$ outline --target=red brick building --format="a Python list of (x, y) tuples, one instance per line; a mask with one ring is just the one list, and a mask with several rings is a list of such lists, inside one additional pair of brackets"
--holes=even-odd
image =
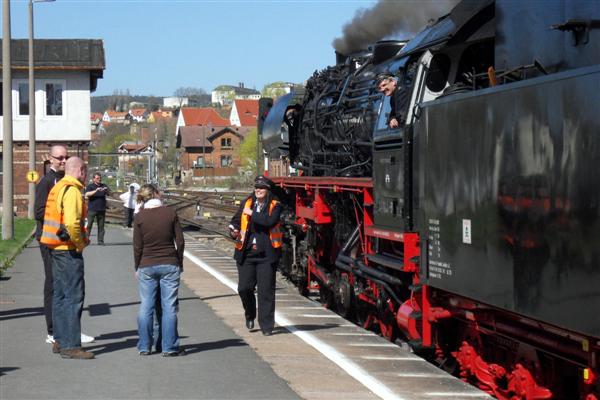
[(240, 164), (239, 153), (239, 147), (244, 138), (251, 128), (245, 127), (217, 126), (184, 126), (179, 128), (176, 145), (180, 149), (179, 164), (183, 177), (220, 177), (237, 175)]

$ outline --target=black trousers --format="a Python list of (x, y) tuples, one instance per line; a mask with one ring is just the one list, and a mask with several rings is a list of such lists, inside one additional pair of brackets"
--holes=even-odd
[(134, 209), (124, 207), (125, 216), (126, 220), (126, 226), (131, 228), (132, 226), (133, 219), (134, 215)]
[(52, 313), (53, 291), (53, 284), (52, 263), (51, 250), (46, 245), (39, 243), (40, 250), (44, 266), (45, 280), (44, 278), (43, 300), (43, 304), (46, 323), (47, 328), (47, 332), (49, 335), (53, 335)]
[(262, 330), (272, 330), (274, 326), (275, 304), (275, 287), (276, 265), (268, 260), (260, 253), (256, 254), (250, 252), (246, 257), (243, 264), (237, 264), (238, 272), (238, 292), (244, 308), (246, 320), (254, 320), (256, 317), (256, 301), (254, 293), (256, 286), (258, 301), (258, 322)]
[(87, 231), (89, 236), (91, 236), (92, 226), (93, 228), (94, 219), (96, 219), (98, 224), (98, 232), (97, 243), (104, 243), (104, 238), (105, 230), (104, 226), (105, 222), (105, 211), (99, 211), (89, 210), (87, 218), (88, 222)]

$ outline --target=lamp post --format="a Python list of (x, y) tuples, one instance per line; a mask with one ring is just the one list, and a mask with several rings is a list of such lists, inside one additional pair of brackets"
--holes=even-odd
[(2, 198), (3, 202), (2, 219), (2, 240), (14, 239), (13, 212), (13, 143), (12, 136), (13, 132), (12, 127), (12, 101), (11, 90), (12, 92), (11, 52), (10, 0), (3, 0), (2, 8), (3, 12), (2, 23), (3, 38), (2, 45), (2, 51), (3, 107), (3, 141), (2, 145), (3, 161), (3, 178), (2, 187), (3, 191)]
[[(52, 2), (56, 0), (29, 0), (29, 41), (28, 46), (29, 78), (28, 82), (29, 112), (29, 171), (34, 171), (36, 168), (36, 146), (35, 123), (35, 90), (34, 67), (34, 36), (33, 3), (44, 2)], [(28, 218), (34, 219), (35, 184), (36, 183), (29, 183), (28, 210)]]

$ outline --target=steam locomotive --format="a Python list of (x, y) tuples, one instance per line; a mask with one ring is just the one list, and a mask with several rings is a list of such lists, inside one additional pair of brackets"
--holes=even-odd
[[(280, 269), (303, 292), (318, 290), (323, 304), (392, 340), (401, 340), (430, 361), (500, 399), (600, 400), (600, 2), (569, 0), (534, 1), (464, 1), (408, 41), (380, 41), (365, 50), (349, 55), (338, 54), (337, 64), (316, 73), (307, 81), (303, 98), (291, 93), (278, 99), (258, 125), (267, 157), (288, 162), (294, 176), (275, 178), (286, 210), (284, 217), (285, 241)], [(401, 106), (402, 122), (393, 130), (387, 124), (390, 102), (377, 91), (376, 78), (383, 71), (394, 75), (405, 100)], [(267, 101), (261, 100), (261, 113), (267, 113)]]

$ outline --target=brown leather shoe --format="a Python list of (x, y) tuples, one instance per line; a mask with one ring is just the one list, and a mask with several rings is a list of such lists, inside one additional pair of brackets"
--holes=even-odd
[(52, 351), (55, 354), (59, 354), (60, 352), (60, 347), (59, 343), (55, 341), (53, 344)]
[(76, 348), (72, 349), (60, 350), (60, 354), (62, 358), (69, 359), (93, 359), (95, 355), (91, 352), (86, 351), (81, 348)]

